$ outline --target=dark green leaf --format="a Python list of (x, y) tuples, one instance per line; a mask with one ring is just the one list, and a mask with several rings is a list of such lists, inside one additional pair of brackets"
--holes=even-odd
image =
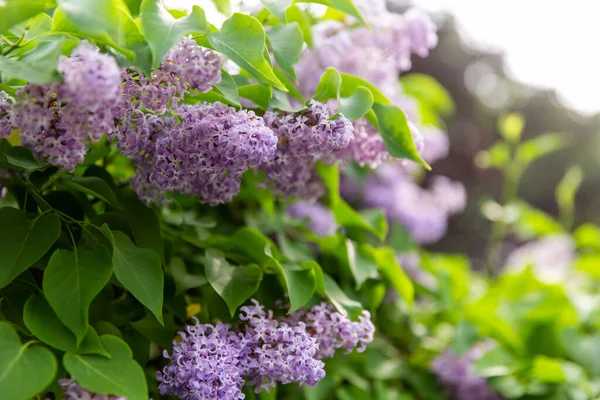
[(227, 304), (231, 315), (233, 317), (238, 307), (254, 294), (258, 288), (262, 279), (262, 271), (257, 265), (253, 264), (242, 266), (231, 266), (226, 260), (222, 252), (214, 249), (207, 249), (205, 256), (205, 271), (207, 279), (212, 287)]
[(171, 261), (170, 266), (170, 271), (173, 277), (175, 283), (176, 289), (176, 295), (180, 295), (190, 289), (200, 287), (208, 283), (207, 279), (201, 275), (188, 274), (184, 260), (178, 257), (174, 257)]
[(387, 232), (387, 226), (383, 230), (380, 221), (375, 221), (377, 225), (374, 225), (355, 210), (342, 199), (340, 199), (335, 208), (332, 209), (337, 222), (343, 226), (359, 228), (370, 232), (377, 236), (381, 240), (383, 241)]
[(41, 294), (36, 294), (29, 298), (25, 305), (23, 317), (27, 328), (41, 341), (53, 347), (62, 351), (76, 351), (77, 345), (75, 335), (59, 320), (55, 313), (46, 300)]
[(113, 232), (115, 243), (114, 241), (113, 259), (115, 276), (134, 297), (150, 310), (162, 324), (163, 323), (162, 314), (164, 283), (164, 275), (161, 266), (160, 258), (154, 251), (147, 249), (136, 247), (131, 241), (128, 236), (119, 231)]
[(106, 202), (117, 209), (122, 209), (113, 191), (105, 181), (95, 176), (88, 176), (86, 177), (70, 177), (63, 180), (64, 184), (71, 189), (79, 191)]
[(389, 153), (394, 157), (405, 158), (416, 162), (428, 169), (430, 169), (429, 165), (423, 160), (417, 150), (405, 113), (399, 107), (392, 105), (387, 105), (375, 103), (373, 107), (379, 126), (377, 127), (380, 132)]
[(363, 117), (371, 108), (374, 102), (372, 93), (369, 89), (363, 86), (359, 86), (353, 94), (349, 97), (344, 97), (340, 98), (339, 111), (347, 118), (351, 120), (357, 120)]
[(147, 314), (143, 319), (130, 322), (130, 325), (138, 332), (151, 342), (160, 345), (161, 347), (168, 348), (172, 346), (173, 342), (173, 333), (176, 329), (174, 324), (172, 315), (166, 312), (165, 317), (165, 326), (161, 326), (153, 315)]
[(63, 365), (72, 377), (85, 388), (93, 392), (123, 396), (130, 400), (148, 400), (148, 390), (145, 377), (142, 369), (132, 358), (132, 352), (125, 342), (115, 336), (105, 335), (100, 337), (101, 345), (110, 353), (111, 358), (94, 355), (85, 355), (70, 353), (64, 354)]
[[(275, 58), (279, 67), (290, 75), (295, 82), (296, 80), (296, 75), (294, 67), (300, 59), (304, 40), (302, 31), (297, 23), (295, 22), (289, 24), (274, 26), (266, 33)], [(286, 16), (284, 11), (283, 16)]]
[(103, 247), (99, 247), (92, 251), (79, 251), (57, 250), (52, 256), (44, 272), (43, 287), (44, 294), (50, 305), (58, 317), (75, 335), (78, 343), (83, 340), (88, 329), (88, 315), (90, 303), (108, 282), (112, 273), (112, 263), (108, 251)]
[(137, 196), (134, 192), (128, 189), (117, 191), (118, 200), (123, 210), (123, 215), (133, 230), (135, 242), (138, 247), (151, 249), (157, 252), (162, 262), (165, 263), (164, 248), (159, 221), (155, 212), (144, 204)]
[(110, 358), (110, 354), (105, 350), (100, 341), (100, 339), (95, 329), (91, 326), (89, 326), (86, 335), (84, 339), (77, 350), (77, 354), (97, 355), (101, 355)]
[(304, 265), (312, 265), (315, 273), (316, 281), (316, 289), (320, 294), (324, 296), (335, 306), (338, 311), (342, 312), (346, 311), (353, 318), (357, 317), (363, 308), (360, 303), (348, 297), (337, 284), (333, 278), (323, 272), (320, 266), (314, 261), (304, 263)]
[(39, 259), (48, 251), (58, 238), (60, 233), (60, 220), (53, 214), (45, 214), (32, 221), (15, 208), (3, 207), (0, 211), (0, 259), (0, 288), (4, 287)]
[(273, 71), (269, 62), (265, 57), (265, 33), (263, 27), (256, 18), (242, 14), (236, 13), (225, 22), (220, 30), (208, 36), (208, 39), (212, 47), (219, 52), (225, 55), (241, 67), (257, 78), (260, 82), (272, 84), (283, 91), (288, 91), (277, 77)]
[(19, 146), (14, 146), (9, 149), (5, 154), (7, 163), (11, 166), (15, 167), (19, 170), (29, 172), (35, 171), (42, 168), (41, 164), (39, 162), (35, 157), (30, 149), (25, 147)]
[(29, 343), (22, 345), (17, 334), (7, 322), (0, 322), (0, 347), (1, 351), (0, 364), (0, 392), (3, 398), (13, 400), (29, 400), (34, 397), (50, 384), (56, 375), (57, 363), (53, 354), (47, 349)]
[(192, 7), (192, 12), (188, 15), (177, 19), (170, 14), (162, 3), (162, 0), (144, 0), (141, 5), (140, 9), (142, 26), (143, 32), (152, 50), (153, 56), (153, 63), (155, 66), (160, 64), (166, 54), (173, 45), (185, 35), (191, 33), (206, 33), (208, 30), (208, 25), (204, 11), (200, 7), (196, 6)]
[(390, 248), (378, 248), (373, 250), (373, 254), (381, 272), (398, 292), (407, 304), (412, 307), (414, 300), (414, 286), (397, 261), (394, 251)]
[(276, 263), (280, 266), (279, 270), (286, 286), (290, 302), (290, 307), (288, 311), (288, 314), (301, 308), (311, 299), (316, 287), (316, 277), (315, 272), (311, 263), (296, 264), (292, 263)]
[(5, 0), (0, 6), (0, 14), (3, 18), (0, 18), (0, 32), (5, 32), (10, 28), (30, 18), (51, 8), (55, 5), (55, 1), (51, 0)]

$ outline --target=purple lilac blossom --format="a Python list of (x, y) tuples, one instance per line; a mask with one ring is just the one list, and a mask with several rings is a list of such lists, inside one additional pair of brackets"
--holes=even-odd
[(95, 394), (88, 391), (82, 388), (75, 380), (71, 379), (59, 379), (59, 384), (65, 392), (63, 399), (66, 400), (128, 400), (124, 397), (120, 396), (116, 396), (105, 394)]
[(217, 102), (209, 105), (182, 106), (175, 109), (175, 115), (164, 118), (139, 112), (130, 118), (130, 124), (122, 126), (115, 136), (122, 154), (130, 156), (133, 160), (137, 170), (136, 176), (132, 181), (134, 188), (140, 197), (148, 202), (162, 203), (165, 193), (179, 192), (185, 194), (202, 195), (202, 202), (214, 205), (228, 202), (239, 192), (242, 175), (249, 168), (256, 168), (272, 159), (276, 150), (277, 138), (270, 129), (266, 127), (262, 118), (247, 110), (237, 111), (233, 108)]
[(332, 156), (349, 145), (354, 137), (352, 123), (341, 115), (337, 119), (329, 120), (332, 113), (328, 106), (312, 100), (307, 109), (297, 113), (288, 113), (267, 111), (264, 116), (265, 122), (275, 133), (278, 138), (278, 143), (274, 158), (262, 164), (259, 168), (266, 172), (266, 184), (275, 194), (284, 197), (298, 196), (307, 199), (315, 199), (323, 193), (322, 185), (314, 168), (314, 164), (320, 160), (331, 161)]
[[(21, 144), (32, 149), (38, 158), (46, 158), (48, 162), (72, 172), (77, 164), (82, 162), (87, 152), (85, 141), (97, 141), (103, 134), (110, 133), (114, 128), (113, 116), (111, 109), (117, 101), (121, 88), (121, 82), (113, 77), (119, 74), (117, 63), (111, 57), (99, 54), (97, 49), (83, 41), (73, 52), (73, 58), (62, 58), (59, 62), (59, 69), (64, 75), (65, 83), (44, 85), (28, 84), (17, 93), (18, 99), (12, 106), (10, 122), (13, 129), (19, 128), (21, 132)], [(99, 95), (88, 88), (107, 92)]]
[(5, 138), (9, 136), (13, 130), (13, 127), (10, 121), (10, 117), (11, 107), (15, 100), (5, 92), (0, 90), (0, 139)]
[(421, 153), (422, 157), (427, 163), (432, 164), (447, 157), (448, 156), (450, 144), (448, 136), (446, 133), (432, 126), (422, 126), (420, 130), (422, 134), (424, 142), (423, 149)]
[(564, 282), (567, 278), (569, 274), (575, 258), (575, 244), (573, 239), (570, 235), (561, 233), (549, 235), (525, 244), (513, 251), (508, 257), (505, 263), (507, 272), (518, 272), (529, 266), (531, 266), (536, 276), (542, 281), (550, 284)]
[(375, 328), (370, 319), (370, 313), (364, 309), (358, 321), (352, 321), (348, 318), (347, 314), (336, 311), (330, 303), (322, 302), (321, 304), (314, 306), (309, 310), (301, 309), (291, 314), (290, 318), (297, 320), (304, 321), (307, 330), (317, 339), (318, 345), (318, 351), (316, 355), (318, 359), (333, 357), (335, 350), (339, 348), (344, 348), (346, 354), (351, 353), (355, 348), (357, 352), (363, 352), (368, 344), (372, 343)]
[(329, 210), (318, 202), (299, 201), (289, 205), (286, 209), (287, 214), (296, 219), (307, 219), (306, 223), (309, 229), (319, 236), (325, 237), (333, 235), (336, 230), (336, 225), (334, 217), (330, 210)]
[(403, 225), (417, 242), (425, 244), (433, 243), (440, 239), (446, 231), (448, 217), (462, 211), (466, 205), (466, 192), (463, 185), (458, 182), (453, 182), (443, 177), (433, 177), (430, 190), (421, 187), (406, 174), (400, 162), (383, 164), (377, 171), (376, 176), (369, 177), (365, 184), (364, 198), (366, 206), (384, 209), (389, 220)]
[(484, 342), (475, 346), (461, 356), (457, 355), (450, 349), (446, 350), (443, 354), (439, 355), (432, 363), (432, 371), (437, 375), (440, 382), (447, 388), (449, 392), (454, 398), (462, 400), (502, 400), (501, 396), (490, 389), (487, 384), (485, 378), (477, 375), (474, 370), (474, 362), (478, 359), (493, 346), (493, 342)]

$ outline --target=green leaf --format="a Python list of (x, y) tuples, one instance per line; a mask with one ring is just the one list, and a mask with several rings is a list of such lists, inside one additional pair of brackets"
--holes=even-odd
[(600, 250), (600, 228), (592, 223), (584, 223), (576, 228), (575, 232), (573, 234), (578, 248), (592, 248)]
[(204, 33), (208, 32), (208, 25), (204, 11), (199, 6), (194, 6), (190, 14), (181, 18), (175, 19), (164, 6), (161, 0), (144, 0), (140, 6), (141, 21), (143, 32), (152, 50), (153, 56), (153, 65), (159, 65), (170, 48), (185, 35), (191, 33)]
[(372, 247), (367, 244), (360, 244), (357, 248), (356, 243), (349, 239), (346, 239), (345, 243), (347, 259), (348, 259), (348, 265), (356, 283), (356, 290), (359, 290), (365, 281), (370, 278), (378, 278), (377, 268), (377, 264)]
[(14, 146), (9, 149), (5, 152), (6, 162), (11, 166), (21, 171), (32, 172), (42, 168), (42, 166), (39, 162), (35, 157), (30, 149), (25, 147), (19, 146)]
[(58, 0), (58, 4), (71, 23), (83, 32), (95, 35), (103, 35), (119, 28), (115, 26), (115, 22), (119, 20), (118, 1), (114, 0), (95, 1), (81, 0)]
[(344, 73), (341, 73), (340, 75), (342, 79), (340, 90), (340, 95), (343, 97), (348, 97), (355, 93), (358, 88), (362, 86), (366, 88), (372, 93), (375, 104), (376, 103), (387, 105), (391, 104), (390, 100), (373, 84), (363, 79), (353, 75)]
[(316, 291), (327, 298), (339, 312), (348, 312), (351, 318), (358, 316), (362, 310), (362, 306), (359, 302), (352, 299), (347, 296), (338, 285), (333, 278), (323, 272), (321, 267), (315, 261), (309, 261), (302, 264), (306, 266), (312, 265), (316, 280)]
[(60, 222), (55, 214), (45, 214), (32, 221), (28, 219), (25, 214), (12, 207), (2, 207), (0, 211), (0, 252), (0, 288), (7, 285), (39, 259), (51, 248), (60, 235)]
[(115, 336), (109, 335), (100, 336), (101, 345), (110, 353), (111, 358), (94, 355), (84, 355), (67, 352), (63, 358), (63, 364), (68, 372), (82, 387), (93, 392), (123, 396), (130, 400), (148, 400), (148, 390), (143, 370), (132, 358), (132, 353), (127, 344)]
[(288, 23), (296, 22), (299, 26), (303, 33), (303, 37), (306, 43), (310, 46), (312, 46), (312, 24), (313, 24), (311, 16), (305, 11), (295, 5), (291, 5), (293, 6), (288, 7), (285, 16)]
[(381, 272), (398, 292), (407, 304), (412, 307), (414, 300), (414, 286), (397, 261), (394, 251), (390, 248), (378, 248), (373, 250), (373, 254)]
[(56, 70), (56, 66), (58, 62), (58, 58), (61, 54), (61, 50), (62, 46), (60, 41), (39, 43), (31, 52), (26, 54), (20, 61), (0, 55), (0, 70), (5, 74), (11, 77), (27, 81), (30, 83), (45, 84), (60, 81), (60, 76)]
[(237, 88), (237, 84), (231, 75), (225, 71), (221, 71), (221, 81), (213, 85), (223, 96), (234, 104), (238, 106), (240, 105), (240, 100)]
[(454, 106), (452, 98), (447, 90), (433, 77), (422, 73), (411, 73), (400, 78), (401, 83), (405, 93), (417, 99), (421, 102), (425, 104), (436, 112), (443, 115), (451, 115), (454, 111)]
[(498, 120), (498, 129), (502, 135), (505, 140), (510, 143), (518, 143), (521, 139), (525, 123), (524, 117), (522, 115), (515, 113), (510, 113), (503, 116)]
[(165, 326), (161, 326), (153, 315), (147, 314), (143, 319), (135, 321), (131, 321), (130, 324), (133, 328), (135, 330), (147, 339), (152, 343), (155, 343), (164, 348), (170, 348), (173, 344), (173, 334), (177, 328), (174, 324), (173, 320), (173, 316), (168, 313), (165, 313)]
[(301, 0), (301, 2), (305, 2), (321, 4), (335, 9), (341, 11), (358, 19), (361, 23), (366, 25), (366, 22), (360, 13), (360, 12), (352, 0)]
[(560, 362), (558, 360), (541, 355), (535, 358), (533, 362), (533, 376), (541, 382), (546, 383), (561, 383), (566, 381), (566, 377)]
[(575, 197), (583, 180), (583, 171), (581, 167), (575, 164), (568, 169), (556, 188), (555, 195), (556, 201), (559, 207), (561, 217), (563, 224), (567, 229), (571, 228), (573, 222), (575, 203)]
[(84, 339), (77, 350), (77, 354), (99, 355), (110, 358), (110, 354), (105, 350), (100, 341), (100, 339), (95, 329), (91, 326), (89, 326), (86, 335)]
[(359, 86), (353, 94), (349, 97), (344, 97), (340, 98), (339, 110), (344, 116), (350, 120), (357, 120), (363, 117), (371, 108), (374, 101), (373, 96), (370, 90), (363, 86)]
[(72, 189), (89, 195), (103, 201), (120, 210), (121, 206), (118, 201), (116, 196), (108, 184), (100, 178), (93, 176), (87, 176), (85, 177), (71, 177), (63, 179), (63, 183), (68, 187)]
[(76, 351), (77, 345), (75, 336), (59, 319), (42, 294), (33, 294), (25, 304), (23, 318), (26, 326), (39, 340), (53, 347), (62, 351)]
[(162, 312), (164, 284), (164, 275), (161, 266), (161, 262), (156, 252), (151, 250), (137, 247), (132, 243), (128, 236), (119, 231), (114, 231), (114, 247), (113, 254), (114, 272), (116, 277), (132, 295), (151, 311), (161, 323), (163, 323)]
[(228, 17), (232, 15), (232, 9), (230, 0), (213, 0), (213, 2), (217, 10), (224, 15)]
[(387, 227), (383, 227), (376, 219), (373, 224), (356, 211), (342, 199), (340, 198), (336, 205), (336, 207), (331, 210), (334, 214), (337, 223), (343, 226), (349, 227), (353, 227), (365, 230), (372, 233), (382, 241), (384, 240), (387, 232)]
[(377, 127), (380, 132), (388, 151), (393, 157), (404, 158), (417, 162), (427, 169), (430, 169), (429, 165), (422, 159), (417, 150), (405, 113), (399, 107), (392, 105), (387, 105), (375, 103), (373, 106), (373, 110), (377, 118), (378, 126)]
[(329, 67), (322, 75), (314, 93), (314, 98), (323, 101), (330, 99), (340, 99), (340, 90), (342, 83), (342, 78), (338, 71), (334, 67)]
[(317, 162), (316, 168), (321, 178), (325, 184), (328, 190), (328, 203), (330, 208), (333, 209), (337, 206), (340, 200), (339, 189), (339, 169), (337, 165), (328, 165), (322, 162)]
[(136, 193), (127, 188), (116, 192), (116, 193), (123, 211), (122, 215), (132, 229), (136, 245), (141, 248), (151, 249), (157, 253), (164, 264), (165, 261), (164, 250), (164, 246), (161, 234), (160, 223), (156, 214), (152, 209), (148, 207), (137, 197)]
[(509, 375), (520, 368), (520, 362), (500, 346), (496, 346), (481, 356), (474, 364), (476, 373), (484, 378)]
[(261, 3), (277, 18), (284, 23), (286, 22), (286, 12), (288, 8), (293, 4), (293, 0), (261, 0)]
[(44, 272), (43, 287), (44, 295), (60, 320), (75, 334), (77, 343), (81, 343), (85, 336), (88, 329), (88, 315), (90, 303), (108, 282), (112, 274), (112, 263), (108, 251), (103, 247), (99, 247), (92, 251), (80, 251), (58, 250), (52, 255)]
[(242, 266), (231, 266), (226, 260), (222, 252), (214, 249), (207, 249), (205, 256), (205, 271), (208, 281), (213, 288), (227, 304), (232, 317), (235, 315), (236, 309), (255, 293), (259, 286), (262, 279), (262, 271), (257, 265), (253, 264)]
[(5, 0), (0, 6), (0, 14), (3, 18), (0, 18), (0, 32), (4, 32), (23, 21), (24, 21), (55, 6), (55, 1), (51, 0)]
[(538, 159), (566, 147), (566, 139), (563, 133), (545, 133), (523, 142), (517, 147), (516, 152), (515, 159), (525, 166)]
[(184, 260), (178, 257), (171, 258), (170, 268), (169, 268), (174, 280), (176, 289), (176, 296), (181, 294), (192, 288), (197, 288), (202, 286), (208, 283), (207, 279), (204, 276), (198, 275), (189, 274), (187, 270), (185, 265)]
[(530, 239), (564, 231), (562, 225), (551, 216), (540, 210), (539, 210), (524, 202), (510, 203), (510, 209), (514, 211), (516, 216), (512, 225), (512, 227), (516, 234), (521, 239)]
[(226, 21), (220, 30), (208, 36), (209, 43), (217, 51), (225, 55), (241, 67), (257, 78), (260, 82), (272, 84), (276, 87), (283, 91), (287, 91), (284, 85), (277, 77), (273, 71), (269, 62), (265, 57), (265, 33), (263, 27), (257, 19), (248, 15), (236, 13)]
[(511, 162), (511, 149), (509, 144), (503, 141), (498, 141), (492, 145), (489, 149), (478, 153), (475, 159), (476, 165), (480, 168), (488, 168), (493, 167), (502, 170)]
[(262, 108), (266, 110), (269, 106), (269, 101), (271, 97), (270, 91), (262, 85), (258, 84), (252, 84), (248, 85), (240, 86), (236, 89), (238, 90), (239, 96), (250, 100)]
[(1, 351), (0, 364), (0, 392), (3, 398), (14, 400), (29, 400), (34, 397), (52, 382), (57, 372), (57, 363), (53, 354), (47, 349), (32, 344), (32, 342), (22, 345), (17, 334), (7, 322), (0, 322), (0, 347)]
[(279, 67), (290, 75), (295, 82), (297, 79), (294, 67), (300, 59), (304, 41), (302, 31), (297, 23), (295, 22), (285, 25), (274, 26), (266, 33), (275, 58)]

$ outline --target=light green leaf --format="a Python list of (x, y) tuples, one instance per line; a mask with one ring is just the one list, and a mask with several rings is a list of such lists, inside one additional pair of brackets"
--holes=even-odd
[(356, 290), (358, 291), (365, 281), (370, 278), (377, 278), (378, 275), (377, 270), (377, 263), (371, 246), (367, 244), (362, 244), (358, 245), (350, 239), (346, 239), (345, 243), (347, 260), (348, 260), (348, 265), (356, 283)]
[(338, 205), (340, 201), (339, 186), (339, 169), (337, 165), (328, 165), (322, 162), (318, 162), (316, 165), (316, 168), (321, 178), (325, 184), (328, 190), (328, 197), (329, 207), (334, 210)]
[(205, 256), (205, 271), (207, 279), (212, 287), (227, 304), (232, 317), (235, 315), (236, 309), (255, 293), (259, 286), (262, 279), (262, 271), (257, 265), (253, 264), (242, 266), (231, 266), (224, 257), (223, 253), (218, 250), (212, 249), (207, 249)]
[(304, 263), (299, 265), (294, 263), (281, 263), (276, 262), (281, 277), (284, 281), (290, 301), (290, 307), (288, 311), (288, 314), (301, 308), (311, 299), (316, 287), (316, 276), (311, 264)]
[(297, 23), (293, 22), (286, 25), (282, 25), (274, 26), (267, 31), (267, 36), (275, 58), (279, 67), (290, 75), (294, 81), (297, 81), (294, 67), (300, 59), (300, 55), (302, 51), (304, 39), (302, 31)]
[(564, 134), (560, 133), (556, 133), (546, 133), (523, 142), (517, 147), (516, 152), (515, 159), (525, 166), (538, 159), (566, 147), (566, 140)]
[(286, 22), (286, 11), (292, 4), (294, 0), (261, 0), (261, 3), (277, 18), (284, 23)]
[(561, 383), (566, 381), (566, 376), (561, 364), (558, 360), (541, 355), (539, 355), (534, 359), (533, 364), (533, 376), (541, 382), (546, 383)]
[(95, 35), (103, 35), (109, 32), (113, 32), (119, 28), (114, 23), (120, 20), (118, 8), (119, 1), (115, 0), (92, 1), (86, 0), (58, 0), (58, 4), (71, 23), (83, 32)]
[(324, 101), (330, 99), (336, 99), (336, 100), (340, 98), (340, 89), (342, 84), (342, 80), (341, 76), (337, 70), (333, 67), (329, 67), (322, 75), (314, 93), (314, 98), (320, 101)]
[(417, 99), (421, 102), (425, 104), (436, 112), (443, 115), (451, 115), (454, 111), (454, 106), (452, 98), (447, 90), (433, 77), (422, 73), (411, 73), (400, 78), (401, 83), (405, 93)]
[(148, 400), (148, 390), (143, 370), (132, 358), (132, 353), (127, 344), (115, 336), (109, 335), (100, 336), (101, 345), (110, 353), (111, 358), (94, 355), (84, 355), (67, 352), (63, 358), (63, 364), (68, 372), (84, 388), (93, 392), (123, 396), (130, 400)]
[(301, 0), (301, 2), (305, 2), (314, 3), (320, 4), (328, 6), (352, 16), (358, 19), (361, 23), (366, 25), (366, 22), (360, 13), (360, 12), (352, 0)]
[(498, 129), (502, 135), (505, 140), (510, 143), (518, 143), (521, 139), (525, 123), (524, 117), (522, 115), (515, 113), (510, 113), (503, 116), (498, 120)]
[(286, 18), (288, 23), (296, 22), (299, 26), (303, 33), (303, 37), (308, 46), (312, 46), (312, 23), (313, 25), (312, 17), (305, 11), (296, 5), (291, 5), (293, 6), (288, 7), (286, 13)]
[(208, 283), (207, 279), (203, 276), (199, 275), (188, 274), (184, 260), (178, 257), (171, 258), (170, 271), (173, 277), (175, 283), (176, 289), (176, 296), (181, 294), (190, 289), (200, 287)]
[(72, 189), (89, 195), (105, 202), (118, 209), (122, 209), (114, 192), (106, 182), (100, 178), (93, 176), (87, 176), (85, 177), (72, 177), (66, 178), (62, 181), (66, 186)]
[(238, 90), (239, 96), (250, 100), (260, 107), (264, 109), (268, 108), (271, 95), (270, 91), (262, 85), (258, 84), (251, 84), (249, 85), (240, 86), (236, 89)]
[(157, 253), (151, 250), (137, 247), (132, 243), (128, 236), (119, 231), (113, 231), (115, 241), (113, 253), (114, 272), (116, 277), (132, 295), (151, 311), (161, 323), (163, 323), (162, 312), (164, 284), (164, 275), (161, 266), (161, 262)]
[(39, 259), (51, 248), (60, 235), (60, 222), (55, 214), (45, 214), (32, 221), (27, 218), (25, 214), (12, 207), (2, 207), (0, 211), (0, 252), (0, 289), (7, 285)]
[(191, 13), (184, 17), (177, 19), (170, 14), (163, 4), (161, 0), (144, 0), (141, 5), (140, 9), (142, 29), (145, 36), (152, 50), (153, 56), (153, 63), (155, 66), (160, 64), (166, 54), (173, 45), (185, 35), (191, 33), (204, 33), (208, 32), (208, 25), (204, 11), (199, 6), (194, 6)]
[(52, 255), (44, 272), (43, 291), (48, 302), (60, 320), (75, 334), (77, 343), (81, 343), (85, 336), (88, 329), (88, 315), (90, 303), (108, 282), (112, 273), (112, 263), (108, 251), (103, 247), (99, 247), (92, 251), (80, 251), (58, 250)]
[(217, 51), (225, 55), (260, 81), (264, 83), (272, 84), (283, 91), (287, 91), (284, 85), (277, 77), (273, 71), (269, 62), (265, 57), (265, 33), (263, 27), (257, 19), (248, 15), (236, 13), (225, 22), (219, 31), (208, 35), (208, 39), (211, 46)]
[(555, 193), (556, 201), (559, 207), (562, 222), (566, 229), (570, 229), (573, 223), (575, 204), (575, 197), (577, 192), (583, 181), (583, 171), (581, 167), (575, 164), (568, 169), (556, 188)]
[(53, 354), (47, 349), (40, 346), (32, 345), (33, 341), (22, 345), (17, 334), (7, 322), (0, 322), (0, 392), (5, 399), (18, 400), (29, 400), (34, 397), (50, 384), (56, 375), (57, 363)]
[(350, 74), (344, 73), (340, 74), (342, 81), (340, 89), (340, 93), (342, 97), (348, 97), (355, 93), (358, 88), (362, 86), (366, 88), (370, 91), (373, 96), (374, 102), (386, 105), (391, 104), (390, 100), (373, 84), (359, 77)]
[(59, 320), (55, 313), (42, 294), (33, 294), (25, 304), (23, 317), (26, 327), (41, 341), (61, 351), (75, 351), (77, 347), (75, 335)]
[(576, 228), (573, 234), (578, 248), (584, 248), (588, 247), (591, 248), (600, 249), (600, 228), (592, 223), (584, 223)]
[(382, 241), (384, 240), (387, 233), (387, 226), (382, 230), (381, 224), (377, 221), (373, 224), (359, 213), (353, 209), (350, 205), (340, 198), (335, 208), (331, 210), (334, 214), (337, 223), (343, 226), (359, 228), (371, 232)]
[(417, 162), (427, 169), (431, 169), (427, 163), (423, 160), (417, 150), (405, 113), (399, 107), (392, 105), (387, 105), (375, 103), (373, 106), (373, 110), (377, 118), (378, 125), (377, 127), (380, 132), (388, 151), (393, 157), (404, 158)]
[(236, 82), (230, 74), (225, 71), (221, 71), (221, 81), (213, 85), (223, 96), (234, 104), (240, 107), (240, 101)]
[(381, 272), (397, 291), (407, 304), (412, 307), (414, 300), (414, 286), (397, 261), (394, 251), (390, 248), (378, 248), (373, 250), (373, 254)]
[(363, 86), (359, 86), (353, 94), (349, 97), (344, 97), (340, 98), (339, 110), (344, 116), (350, 120), (357, 120), (363, 117), (371, 108), (374, 101), (373, 96), (370, 90)]
[(310, 265), (315, 273), (316, 289), (317, 292), (329, 300), (339, 312), (348, 312), (352, 319), (360, 314), (362, 307), (360, 303), (348, 297), (337, 284), (333, 278), (323, 272), (321, 266), (314, 261), (308, 261), (303, 264), (305, 267)]
[(0, 32), (4, 32), (23, 21), (24, 21), (55, 6), (56, 2), (52, 0), (6, 0), (0, 4), (0, 14), (3, 18), (0, 18)]
[(0, 55), (0, 71), (11, 77), (24, 80), (31, 83), (42, 84), (60, 81), (60, 76), (56, 70), (56, 66), (61, 52), (61, 41), (39, 43), (34, 49), (24, 55), (22, 59), (18, 60)]
[(230, 0), (213, 0), (213, 2), (218, 11), (228, 17), (232, 16), (232, 9)]

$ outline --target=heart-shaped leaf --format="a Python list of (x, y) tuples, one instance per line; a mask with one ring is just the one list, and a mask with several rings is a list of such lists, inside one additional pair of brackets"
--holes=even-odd
[(340, 98), (339, 111), (347, 118), (351, 120), (357, 120), (363, 117), (372, 107), (374, 100), (373, 96), (370, 90), (363, 86), (359, 86), (351, 96)]
[(58, 238), (60, 233), (60, 222), (56, 214), (45, 214), (32, 221), (27, 218), (25, 214), (14, 208), (4, 206), (0, 211), (0, 255), (0, 288), (4, 287), (39, 259), (48, 251)]
[(108, 251), (100, 246), (92, 251), (81, 251), (57, 250), (51, 257), (44, 273), (43, 286), (44, 295), (60, 320), (75, 334), (77, 343), (81, 343), (85, 336), (88, 329), (88, 314), (90, 303), (108, 282), (112, 274), (112, 262)]
[(5, 399), (18, 400), (28, 400), (35, 396), (51, 383), (57, 373), (57, 363), (55, 357), (50, 351), (40, 346), (32, 345), (32, 342), (22, 345), (17, 334), (7, 322), (0, 322), (0, 392)]
[(142, 368), (133, 360), (131, 351), (127, 344), (115, 336), (109, 335), (100, 336), (100, 342), (110, 355), (111, 359), (96, 355), (86, 355), (71, 353), (66, 353), (63, 358), (63, 364), (69, 373), (82, 387), (93, 392), (122, 396), (130, 400), (148, 400), (148, 395), (146, 381)]
[(237, 308), (253, 295), (258, 288), (262, 279), (262, 271), (257, 265), (253, 264), (242, 266), (233, 266), (228, 263), (221, 251), (213, 249), (207, 249), (205, 257), (205, 273), (210, 284), (213, 288), (227, 304), (231, 314), (231, 316), (235, 315)]
[(117, 278), (132, 295), (151, 311), (162, 324), (163, 322), (162, 313), (164, 282), (164, 275), (158, 254), (152, 250), (136, 247), (132, 242), (127, 235), (119, 231), (114, 231), (114, 246), (113, 255), (114, 273)]

